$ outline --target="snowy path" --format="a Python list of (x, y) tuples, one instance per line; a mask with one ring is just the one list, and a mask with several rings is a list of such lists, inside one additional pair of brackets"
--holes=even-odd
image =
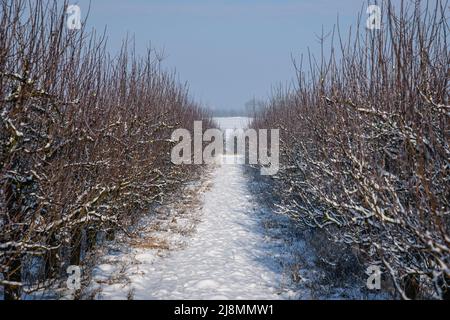
[(142, 279), (134, 287), (135, 298), (180, 299), (277, 299), (282, 289), (280, 276), (264, 257), (269, 253), (259, 225), (258, 217), (255, 213), (256, 205), (248, 194), (241, 168), (236, 165), (224, 165), (217, 168), (213, 178), (213, 187), (205, 195), (205, 200), (203, 210), (204, 221), (198, 225), (197, 232), (186, 249), (175, 252), (159, 264), (150, 268)]
[[(154, 249), (139, 248), (127, 253), (121, 253), (114, 257), (115, 262), (128, 260), (128, 265), (120, 267), (107, 264), (99, 265), (93, 279), (98, 282), (109, 273), (120, 280), (101, 286), (101, 292), (95, 297), (101, 299), (127, 298), (138, 299), (295, 299), (308, 297), (307, 293), (293, 289), (290, 271), (285, 268), (291, 268), (295, 252), (303, 249), (304, 243), (292, 240), (287, 243), (285, 237), (287, 232), (271, 220), (264, 208), (250, 192), (247, 178), (241, 165), (218, 164), (211, 176), (210, 187), (202, 196), (203, 202), (198, 215), (201, 221), (196, 225), (196, 231), (187, 239), (185, 247), (170, 251), (159, 257)], [(264, 226), (264, 219), (271, 222)], [(302, 270), (294, 269), (300, 275)], [(120, 273), (126, 280), (121, 281)]]

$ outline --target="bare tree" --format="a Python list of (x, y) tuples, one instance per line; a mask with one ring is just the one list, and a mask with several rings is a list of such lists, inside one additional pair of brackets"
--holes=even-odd
[(212, 125), (209, 116), (189, 98), (187, 88), (178, 84), (175, 75), (163, 71), (160, 65), (162, 56), (151, 48), (143, 58), (135, 55), (131, 41), (125, 39), (120, 55), (111, 58), (105, 50), (106, 36), (84, 30), (67, 30), (65, 26), (67, 2), (38, 0), (29, 2), (20, 0), (0, 0), (0, 99), (1, 107), (0, 130), (1, 141), (0, 148), (0, 275), (0, 286), (4, 286), (5, 299), (19, 299), (26, 293), (49, 288), (64, 275), (66, 266), (83, 264), (84, 253), (97, 246), (97, 239), (103, 237), (113, 239), (116, 230), (124, 230), (134, 222), (153, 204), (175, 189), (195, 172), (183, 170), (170, 162), (171, 132), (176, 128), (192, 128), (193, 120), (205, 119), (204, 128)]
[(381, 31), (359, 30), (345, 42), (338, 26), (332, 31), (333, 43), (338, 43), (338, 50), (333, 48), (329, 56), (308, 59), (305, 68), (303, 60), (296, 62), (298, 84), (295, 90), (281, 91), (273, 97), (267, 108), (256, 116), (253, 127), (279, 127), (282, 131), (283, 166), (279, 180), (283, 201), (280, 205), (280, 212), (291, 215), (303, 226), (325, 229), (334, 241), (345, 243), (357, 248), (361, 256), (367, 264), (380, 264), (391, 277), (401, 298), (449, 297), (450, 264), (449, 207), (450, 192), (449, 105), (449, 79), (450, 73), (448, 5), (444, 0), (433, 3), (417, 1), (413, 3), (404, 1), (396, 8), (388, 0), (382, 3), (383, 18)]

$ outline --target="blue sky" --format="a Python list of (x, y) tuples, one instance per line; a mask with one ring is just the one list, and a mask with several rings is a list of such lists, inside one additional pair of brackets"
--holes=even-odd
[[(144, 52), (150, 42), (155, 49), (164, 50), (167, 56), (163, 63), (164, 68), (177, 71), (180, 80), (188, 82), (191, 94), (196, 100), (209, 107), (222, 109), (243, 107), (245, 103), (254, 96), (263, 99), (269, 96), (273, 87), (281, 83), (287, 84), (294, 76), (294, 70), (290, 56), (299, 57), (310, 48), (313, 53), (320, 53), (317, 37), (323, 29), (329, 32), (337, 20), (338, 13), (342, 28), (355, 23), (359, 11), (367, 6), (367, 2), (362, 0), (231, 0), (212, 1), (198, 0), (92, 0), (89, 18), (89, 26), (101, 30), (107, 25), (110, 52), (117, 51), (123, 38), (128, 34), (135, 36), (137, 52)], [(80, 5), (83, 15), (88, 10), (89, 0), (74, 0), (70, 3)]]

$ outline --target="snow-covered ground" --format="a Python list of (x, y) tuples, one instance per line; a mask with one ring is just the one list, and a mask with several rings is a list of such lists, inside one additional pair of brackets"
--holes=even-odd
[(243, 129), (247, 127), (250, 123), (252, 118), (244, 117), (215, 117), (217, 118), (213, 118), (219, 125), (223, 130), (230, 129)]
[[(232, 153), (234, 150), (234, 142), (231, 135), (234, 130), (239, 129), (243, 129), (247, 128), (250, 123), (252, 119), (247, 117), (218, 117), (214, 118), (215, 122), (219, 124), (220, 128), (224, 131), (224, 135), (226, 142), (225, 149), (225, 153)], [(227, 159), (231, 162), (238, 160), (236, 159)]]
[[(136, 240), (127, 240), (120, 244), (111, 244), (107, 253), (93, 270), (92, 280), (86, 295), (95, 299), (298, 299), (324, 298), (313, 288), (316, 276), (315, 259), (296, 230), (292, 230), (292, 222), (288, 218), (275, 214), (255, 196), (249, 176), (244, 173), (244, 166), (224, 164), (218, 158), (218, 163), (206, 178), (191, 189), (185, 199), (164, 208), (158, 213), (152, 212), (144, 221), (144, 230)], [(243, 128), (250, 122), (249, 118), (216, 118), (217, 122), (225, 129)], [(356, 293), (344, 296), (356, 298), (360, 294)]]
[[(277, 246), (271, 239), (266, 237), (261, 225), (257, 205), (247, 191), (241, 167), (224, 165), (217, 168), (212, 178), (212, 188), (204, 194), (204, 201), (201, 216), (202, 221), (198, 224), (196, 232), (185, 248), (171, 252), (166, 257), (155, 260), (155, 250), (138, 250), (135, 255), (139, 272), (129, 276), (129, 285), (135, 299), (262, 299), (295, 298), (294, 293), (285, 286), (282, 269), (276, 264)], [(103, 291), (101, 298), (122, 298), (113, 290)]]
[[(304, 250), (302, 242), (288, 241), (279, 236), (281, 232), (272, 233), (268, 231), (263, 222), (269, 213), (254, 198), (248, 188), (248, 182), (243, 173), (243, 166), (222, 164), (219, 158), (218, 163), (207, 182), (208, 187), (203, 190), (200, 196), (201, 205), (187, 215), (187, 223), (198, 220), (194, 233), (190, 234), (179, 241), (180, 245), (170, 245), (132, 246), (126, 250), (118, 248), (113, 249), (94, 270), (91, 289), (96, 299), (273, 299), (296, 299), (304, 296), (306, 292), (299, 292), (296, 284), (291, 281), (290, 271), (286, 270), (287, 260), (292, 261), (292, 253)], [(245, 128), (250, 119), (245, 118), (216, 118), (223, 129)], [(177, 232), (170, 232), (170, 222), (162, 242), (160, 238), (161, 232), (155, 231), (155, 237), (151, 232), (145, 236), (160, 239), (155, 242), (169, 244), (176, 237), (180, 237)], [(179, 216), (176, 211), (170, 213), (175, 217)]]

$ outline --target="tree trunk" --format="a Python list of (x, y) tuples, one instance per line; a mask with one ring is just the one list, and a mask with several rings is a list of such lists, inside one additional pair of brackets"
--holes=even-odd
[[(20, 257), (12, 256), (9, 260), (9, 268), (8, 272), (5, 272), (4, 275), (5, 280), (10, 282), (17, 283), (21, 283), (22, 263)], [(4, 300), (21, 300), (21, 287), (13, 284), (11, 285), (6, 285), (4, 288)]]
[(76, 230), (75, 233), (72, 238), (71, 249), (70, 264), (72, 265), (79, 266), (81, 261), (81, 243), (82, 237), (81, 230)]
[(51, 250), (47, 253), (45, 263), (45, 271), (44, 269), (45, 275), (45, 279), (51, 279), (55, 278), (58, 274), (58, 251), (56, 248), (55, 250)]
[(408, 298), (413, 300), (418, 299), (419, 293), (420, 293), (419, 278), (417, 275), (407, 275), (404, 279), (404, 290), (405, 294)]
[(97, 232), (95, 228), (95, 225), (87, 230), (87, 251), (94, 249), (97, 243)]
[(115, 238), (115, 231), (113, 229), (109, 229), (106, 233), (106, 240), (109, 241), (113, 241)]

